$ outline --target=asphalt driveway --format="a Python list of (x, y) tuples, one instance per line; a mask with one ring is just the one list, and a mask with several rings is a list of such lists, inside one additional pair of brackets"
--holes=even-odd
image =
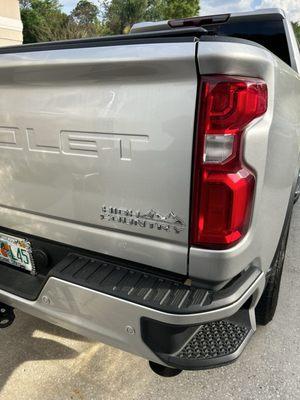
[(269, 326), (259, 328), (239, 360), (230, 366), (203, 372), (184, 372), (175, 378), (163, 379), (153, 374), (144, 360), (99, 343), (88, 341), (84, 338), (19, 312), (14, 323), (11, 327), (0, 332), (0, 399), (11, 400), (48, 400), (137, 399), (147, 400), (154, 399), (186, 400), (203, 399), (226, 400), (289, 399), (296, 400), (300, 399), (300, 222), (300, 203), (295, 209), (289, 242), (278, 311), (274, 320)]

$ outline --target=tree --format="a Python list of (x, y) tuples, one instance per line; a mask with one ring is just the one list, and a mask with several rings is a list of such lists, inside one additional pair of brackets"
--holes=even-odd
[(200, 10), (199, 0), (149, 0), (147, 14), (147, 18), (157, 20), (164, 20), (190, 17), (198, 15)]
[(76, 6), (71, 13), (71, 17), (79, 24), (81, 25), (85, 25), (94, 24), (98, 22), (98, 17), (99, 11), (98, 7), (94, 4), (87, 0), (80, 0), (77, 4)]
[(148, 4), (147, 0), (113, 0), (111, 1), (105, 1), (104, 4), (105, 12), (104, 10), (104, 15), (109, 32), (113, 34), (118, 34), (127, 33), (133, 23), (141, 21), (146, 13)]
[(61, 35), (62, 27), (66, 25), (68, 18), (68, 16), (61, 11), (61, 6), (58, 0), (20, 0), (21, 16), (23, 24), (23, 31), (24, 43), (30, 43), (54, 40), (59, 40)]
[(132, 25), (137, 22), (144, 21), (153, 21), (194, 16), (199, 14), (199, 0), (110, 0), (112, 1), (106, 0), (104, 3), (104, 17), (110, 33), (116, 34), (127, 33)]
[(72, 32), (73, 37), (85, 37), (98, 36), (104, 33), (103, 26), (98, 17), (99, 15), (99, 8), (93, 3), (88, 0), (80, 0), (75, 7), (71, 13), (69, 18), (68, 31)]
[(107, 34), (117, 34), (128, 33), (132, 25), (137, 22), (144, 21), (151, 21), (178, 18), (182, 18), (197, 15), (199, 12), (199, 0), (98, 0), (102, 6), (100, 9), (93, 3), (89, 0), (79, 0), (73, 11), (68, 15), (62, 11), (62, 6), (59, 0), (20, 0), (21, 11), (21, 15), (23, 23), (24, 43), (32, 43), (36, 42), (78, 38), (96, 36)]
[(80, 0), (70, 16), (62, 12), (62, 6), (58, 0), (20, 0), (21, 12), (21, 16), (23, 23), (23, 31), (24, 43), (29, 43), (40, 42), (97, 36), (103, 34), (103, 27), (97, 17), (99, 11), (96, 5), (87, 0)]
[(294, 22), (296, 23), (293, 23), (294, 30), (297, 38), (300, 44), (300, 23), (298, 22)]

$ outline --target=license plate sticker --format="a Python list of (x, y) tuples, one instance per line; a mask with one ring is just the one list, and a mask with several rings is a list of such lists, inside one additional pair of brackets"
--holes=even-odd
[(14, 266), (19, 268), (24, 269), (32, 274), (35, 274), (35, 268), (33, 259), (32, 255), (32, 251), (30, 242), (25, 239), (20, 238), (0, 233), (0, 261), (4, 261)]

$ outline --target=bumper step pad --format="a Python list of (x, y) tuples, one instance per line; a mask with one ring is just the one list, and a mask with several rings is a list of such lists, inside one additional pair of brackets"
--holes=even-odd
[(206, 360), (226, 356), (232, 354), (238, 349), (249, 333), (249, 328), (245, 326), (240, 326), (229, 321), (223, 320), (225, 321), (218, 321), (202, 325), (197, 333), (183, 349), (179, 352), (178, 357), (183, 360)]
[[(241, 309), (234, 315), (226, 319), (202, 324), (194, 329), (194, 331), (188, 331), (186, 336), (182, 335), (182, 340), (177, 342), (175, 347), (159, 351), (157, 347), (153, 346), (153, 341), (148, 342), (148, 344), (159, 358), (167, 365), (178, 369), (189, 370), (207, 369), (221, 366), (232, 362), (239, 357), (254, 332), (255, 328), (251, 324), (250, 314), (254, 310)], [(172, 327), (169, 327), (168, 334), (172, 336)], [(164, 327), (160, 327), (162, 332)], [(175, 333), (176, 327), (173, 328)], [(178, 335), (177, 331), (174, 336)]]

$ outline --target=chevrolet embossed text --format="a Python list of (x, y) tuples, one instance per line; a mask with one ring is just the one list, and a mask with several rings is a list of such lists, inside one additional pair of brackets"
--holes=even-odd
[(89, 132), (79, 131), (61, 130), (55, 136), (50, 138), (41, 132), (31, 128), (27, 128), (23, 131), (16, 127), (8, 127), (0, 126), (0, 148), (14, 150), (26, 150), (32, 152), (56, 154), (61, 154), (90, 157), (98, 157), (102, 152), (112, 151), (119, 155), (121, 160), (132, 160), (132, 147), (138, 143), (147, 143), (149, 140), (149, 136), (136, 134), (136, 135), (116, 133)]

